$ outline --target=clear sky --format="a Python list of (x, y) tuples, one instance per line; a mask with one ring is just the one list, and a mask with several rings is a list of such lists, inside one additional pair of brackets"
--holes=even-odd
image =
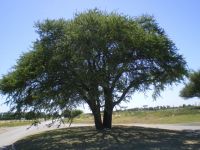
[[(72, 18), (76, 12), (80, 12), (89, 9), (98, 8), (109, 12), (114, 11), (132, 16), (136, 16), (146, 14), (154, 15), (160, 26), (164, 28), (169, 37), (174, 41), (179, 50), (179, 53), (183, 55), (187, 62), (190, 69), (196, 70), (200, 69), (200, 51), (199, 47), (200, 41), (200, 0), (122, 0), (53, 0), (1, 0), (0, 3), (0, 77), (8, 72), (22, 53), (28, 51), (31, 47), (33, 42), (37, 37), (34, 27), (34, 22), (41, 21), (48, 18), (51, 19), (63, 18), (67, 19)], [(200, 104), (200, 100), (196, 98), (193, 99), (185, 100), (179, 97), (179, 92), (183, 85), (182, 83), (168, 88), (160, 94), (163, 96), (154, 101), (152, 99), (149, 92), (147, 92), (145, 97), (142, 93), (135, 93), (131, 102), (126, 104), (122, 104), (122, 106), (127, 106), (128, 108), (137, 107), (145, 105), (151, 106), (164, 105), (178, 106), (184, 104)], [(6, 111), (10, 108), (5, 105), (0, 105), (0, 113), (1, 112)], [(0, 104), (1, 104), (6, 100), (2, 97), (0, 97)]]

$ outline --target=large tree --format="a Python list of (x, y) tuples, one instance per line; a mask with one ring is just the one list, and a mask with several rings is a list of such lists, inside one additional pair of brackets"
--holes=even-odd
[[(32, 50), (22, 55), (17, 62), (12, 71), (2, 77), (0, 84), (0, 89), (2, 93), (8, 96), (8, 102), (18, 111), (26, 110), (27, 111), (35, 111), (58, 112), (83, 103), (88, 104), (94, 116), (95, 125), (97, 129), (111, 128), (113, 108), (118, 105), (123, 101), (131, 100), (131, 94), (137, 91), (142, 92), (151, 89), (155, 90), (153, 96), (156, 97), (165, 86), (170, 85), (174, 82), (180, 82), (187, 73), (186, 64), (182, 56), (177, 53), (177, 49), (175, 45), (168, 37), (164, 31), (157, 23), (153, 17), (147, 15), (134, 18), (116, 13), (108, 13), (97, 10), (89, 10), (89, 11), (77, 14), (70, 20), (58, 19), (60, 20), (47, 20), (36, 24), (37, 31), (39, 38), (34, 42)], [(103, 110), (103, 121), (101, 116)]]
[(200, 69), (199, 71), (191, 73), (189, 76), (189, 84), (188, 82), (182, 90), (181, 89), (180, 96), (186, 99), (196, 97), (200, 98)]

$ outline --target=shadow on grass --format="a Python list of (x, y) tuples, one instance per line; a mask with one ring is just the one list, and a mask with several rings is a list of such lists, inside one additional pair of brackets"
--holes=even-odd
[(107, 150), (109, 149), (115, 150), (119, 150), (126, 149), (124, 150), (140, 149), (144, 150), (145, 149), (155, 150), (161, 149), (165, 150), (170, 149), (170, 150), (187, 149), (200, 149), (200, 135), (199, 131), (174, 131), (158, 129), (146, 128), (140, 127), (136, 127), (114, 126), (111, 131), (96, 131), (94, 127), (78, 127), (63, 129), (54, 130), (31, 136), (25, 139), (18, 141), (15, 145), (16, 150), (69, 150), (75, 149), (82, 150), (86, 149), (89, 150), (94, 150), (103, 149)]

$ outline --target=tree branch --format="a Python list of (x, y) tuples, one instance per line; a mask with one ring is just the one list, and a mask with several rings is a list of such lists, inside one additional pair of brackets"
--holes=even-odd
[(111, 85), (111, 90), (113, 91), (114, 88), (116, 83), (119, 79), (123, 73), (125, 71), (122, 71), (118, 74), (117, 75), (113, 81)]
[(118, 104), (124, 99), (126, 95), (133, 86), (134, 82), (132, 81), (128, 87), (124, 90), (122, 95), (121, 96), (117, 101), (113, 102), (113, 107)]

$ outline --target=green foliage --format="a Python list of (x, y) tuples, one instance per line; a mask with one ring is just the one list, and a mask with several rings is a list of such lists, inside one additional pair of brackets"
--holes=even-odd
[(6, 113), (0, 113), (0, 120), (11, 120), (18, 119), (20, 118), (16, 118), (14, 114), (15, 113), (8, 112), (4, 112)]
[(26, 112), (22, 113), (21, 111), (21, 113), (17, 112), (16, 113), (10, 112), (0, 113), (0, 120), (21, 120), (19, 119), (33, 120), (39, 118), (49, 118), (51, 117), (43, 113), (39, 113), (38, 111), (38, 113), (31, 111), (30, 112)]
[(69, 111), (71, 110), (65, 110), (62, 115), (66, 118), (74, 118), (79, 116), (84, 112), (81, 110), (75, 110)]
[(101, 119), (100, 108), (104, 109), (105, 121), (111, 120), (112, 111), (114, 107), (124, 101), (128, 101), (132, 93), (138, 91), (143, 92), (152, 88), (154, 89), (154, 97), (158, 96), (160, 91), (164, 90), (165, 86), (170, 85), (174, 82), (180, 82), (187, 73), (186, 64), (182, 56), (177, 53), (177, 49), (175, 45), (168, 37), (152, 16), (142, 16), (134, 18), (116, 13), (107, 13), (95, 9), (85, 12), (77, 14), (72, 20), (66, 20), (62, 19), (56, 20), (47, 20), (36, 24), (37, 31), (39, 38), (34, 42), (32, 50), (22, 55), (13, 70), (3, 77), (0, 81), (0, 92), (8, 96), (8, 103), (11, 103), (14, 109), (20, 112), (24, 110), (37, 111), (44, 110), (48, 113), (53, 114), (67, 109), (71, 109), (82, 103), (87, 103), (94, 114), (96, 124), (101, 124)]
[(189, 79), (189, 83), (185, 85), (185, 86), (180, 93), (180, 96), (185, 98), (186, 99), (196, 97), (200, 98), (200, 71), (196, 71), (198, 72), (194, 72), (190, 74)]

